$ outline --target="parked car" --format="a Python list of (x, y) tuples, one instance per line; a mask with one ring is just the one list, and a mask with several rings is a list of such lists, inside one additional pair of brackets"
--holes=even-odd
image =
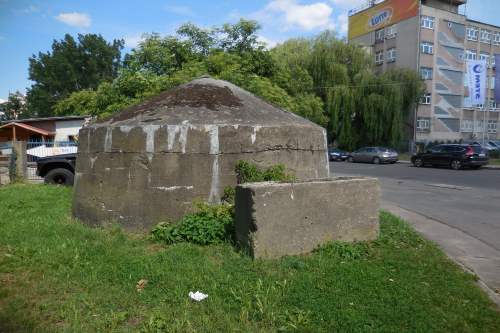
[(465, 142), (463, 143), (477, 146), (480, 146), (487, 150), (488, 152), (495, 151), (499, 149), (496, 145), (489, 141), (486, 141), (484, 144), (478, 141), (474, 141), (472, 142)]
[(345, 161), (348, 157), (348, 153), (339, 149), (335, 148), (331, 148), (328, 150), (329, 160), (332, 161)]
[(390, 163), (392, 164), (397, 162), (399, 157), (397, 152), (393, 149), (384, 147), (364, 147), (354, 152), (350, 153), (347, 159), (348, 162), (362, 162), (378, 164), (385, 163)]
[(461, 144), (444, 144), (435, 146), (422, 153), (412, 156), (411, 160), (414, 166), (419, 167), (423, 167), (427, 165), (436, 166), (448, 166), (456, 170), (462, 169), (464, 167), (468, 167), (476, 169), (489, 163), (488, 151), (479, 145)]
[(492, 146), (496, 147), (496, 149), (500, 151), (500, 140), (492, 140), (488, 141), (488, 144)]
[(42, 157), (37, 160), (37, 175), (43, 178), (45, 183), (50, 184), (57, 184), (69, 186), (72, 186), (74, 182), (75, 165), (76, 159), (76, 154), (61, 154), (63, 155), (58, 155), (46, 157)]

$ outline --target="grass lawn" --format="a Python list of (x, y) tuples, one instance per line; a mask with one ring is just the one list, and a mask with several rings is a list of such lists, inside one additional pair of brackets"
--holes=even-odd
[[(500, 314), (475, 284), (473, 276), (464, 272), (446, 258), (435, 245), (422, 239), (403, 222), (386, 213), (381, 213), (381, 238), (375, 242), (352, 245), (334, 243), (307, 256), (283, 258), (279, 260), (253, 260), (237, 252), (229, 245), (203, 247), (186, 244), (163, 246), (151, 243), (144, 237), (124, 234), (119, 228), (90, 229), (70, 218), (71, 189), (40, 185), (15, 185), (0, 188), (0, 332), (267, 332), (288, 331), (311, 332), (500, 332)], [(188, 292), (197, 290), (207, 293), (209, 298), (196, 304), (188, 298)], [(149, 280), (142, 292), (135, 290), (140, 279)]]
[(493, 165), (500, 165), (500, 159), (490, 159), (490, 164)]

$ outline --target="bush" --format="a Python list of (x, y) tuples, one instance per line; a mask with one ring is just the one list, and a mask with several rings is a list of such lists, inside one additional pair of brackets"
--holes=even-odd
[(491, 150), (489, 154), (490, 158), (495, 159), (499, 159), (500, 157), (500, 151), (496, 150), (493, 150), (492, 152)]
[(182, 242), (188, 242), (201, 245), (219, 244), (230, 239), (233, 232), (233, 206), (228, 204), (212, 205), (205, 203), (197, 203), (197, 212), (185, 215), (178, 223), (174, 225), (167, 223), (159, 223), (152, 231), (152, 236), (153, 240), (171, 244)]
[(260, 169), (255, 165), (242, 160), (237, 162), (235, 172), (236, 170), (238, 184), (241, 184), (251, 182), (278, 181), (276, 182), (291, 182), (295, 180), (295, 176), (291, 174), (287, 174), (285, 171), (286, 169), (284, 165), (280, 164), (274, 165), (264, 170)]

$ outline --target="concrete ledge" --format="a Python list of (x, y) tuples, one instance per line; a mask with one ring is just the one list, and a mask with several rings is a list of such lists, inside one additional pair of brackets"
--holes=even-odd
[(320, 245), (336, 240), (352, 242), (377, 239), (379, 233), (378, 214), (380, 203), (380, 187), (377, 179), (358, 177), (340, 177), (305, 181), (294, 183), (252, 183), (240, 185), (236, 187), (235, 220), (236, 238), (241, 245), (249, 250), (250, 254), (256, 258), (275, 258), (287, 255), (296, 255), (310, 252)]

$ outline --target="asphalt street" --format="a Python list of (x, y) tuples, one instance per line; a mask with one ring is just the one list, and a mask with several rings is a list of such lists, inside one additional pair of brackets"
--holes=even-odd
[(380, 179), (382, 187), (382, 200), (406, 209), (424, 215), (461, 231), (500, 251), (500, 169), (461, 170), (457, 171), (444, 168), (416, 168), (409, 164), (377, 165), (356, 163), (334, 162), (329, 164), (332, 176), (353, 175), (359, 175), (376, 177)]

